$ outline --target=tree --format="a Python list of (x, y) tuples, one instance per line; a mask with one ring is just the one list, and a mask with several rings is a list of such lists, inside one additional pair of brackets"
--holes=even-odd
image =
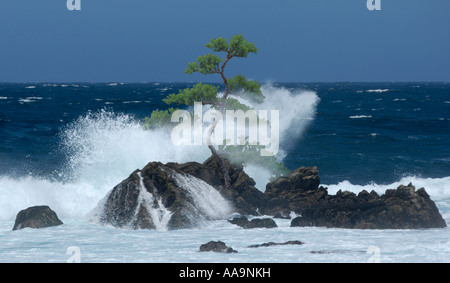
[[(213, 108), (223, 113), (227, 110), (235, 109), (247, 110), (251, 108), (241, 103), (237, 99), (229, 97), (231, 94), (235, 96), (242, 96), (249, 100), (260, 104), (265, 98), (261, 90), (260, 84), (255, 81), (247, 80), (243, 75), (238, 75), (230, 79), (225, 75), (225, 68), (232, 58), (246, 58), (250, 53), (257, 54), (257, 48), (253, 43), (249, 42), (240, 34), (233, 36), (228, 42), (223, 36), (212, 40), (204, 46), (215, 52), (224, 54), (224, 59), (215, 54), (210, 53), (198, 57), (196, 61), (189, 63), (185, 73), (189, 74), (200, 73), (206, 75), (211, 75), (215, 74), (219, 75), (223, 82), (224, 90), (222, 94), (218, 96), (220, 87), (209, 84), (197, 83), (192, 88), (188, 88), (181, 90), (176, 94), (171, 94), (163, 100), (169, 105), (173, 104), (191, 106), (196, 102), (202, 102), (203, 105), (209, 105)], [(209, 141), (208, 146), (212, 154), (220, 165), (225, 179), (225, 187), (231, 189), (231, 182), (226, 164), (222, 156), (227, 149), (231, 153), (236, 153), (245, 147), (221, 147), (221, 152), (217, 151), (213, 144)], [(170, 118), (175, 109), (171, 108), (167, 111), (157, 110), (153, 111), (151, 117), (146, 119), (147, 127), (151, 128), (166, 125), (170, 122)], [(209, 130), (209, 140), (217, 125), (220, 120), (216, 119)]]

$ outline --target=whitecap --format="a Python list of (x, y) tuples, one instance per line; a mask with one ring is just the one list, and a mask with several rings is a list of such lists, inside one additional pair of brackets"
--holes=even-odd
[(391, 91), (388, 89), (368, 89), (370, 90), (366, 90), (366, 92), (373, 93), (371, 92), (377, 93), (381, 93)]
[(19, 99), (18, 101), (20, 104), (29, 103), (35, 102), (35, 100), (27, 99)]
[(22, 98), (18, 99), (18, 101), (20, 104), (29, 103), (36, 102), (37, 100), (41, 100), (44, 98), (42, 97), (25, 97), (27, 98)]
[(372, 118), (372, 115), (355, 115), (353, 116), (349, 116), (350, 119), (354, 119), (367, 118)]
[(37, 87), (35, 86), (27, 86), (24, 88), (29, 89), (33, 89)]

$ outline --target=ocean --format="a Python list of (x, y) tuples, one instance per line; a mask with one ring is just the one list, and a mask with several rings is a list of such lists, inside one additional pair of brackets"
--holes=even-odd
[[(0, 83), (0, 262), (241, 262), (245, 263), (324, 262), (450, 262), (450, 228), (406, 230), (367, 230), (312, 227), (290, 227), (290, 220), (276, 219), (279, 228), (243, 229), (226, 221), (234, 215), (223, 215), (223, 219), (203, 222), (200, 227), (173, 231), (120, 229), (98, 224), (89, 217), (97, 205), (114, 186), (151, 161), (171, 162), (204, 161), (211, 155), (207, 146), (174, 146), (163, 132), (143, 129), (144, 120), (153, 110), (168, 108), (161, 99), (193, 84), (189, 83), (115, 83)], [(449, 226), (450, 219), (450, 84), (421, 82), (401, 83), (344, 83), (266, 83), (262, 89), (266, 99), (259, 109), (280, 110), (280, 150), (277, 156), (290, 170), (303, 166), (317, 166), (322, 184), (333, 194), (340, 190), (357, 192), (374, 190), (381, 194), (402, 184), (412, 183), (417, 189), (424, 186)], [(34, 205), (48, 205), (57, 213), (64, 225), (42, 229), (25, 229), (12, 231), (16, 214), (21, 210)], [(215, 240), (220, 240), (239, 252), (231, 254), (199, 253), (199, 245)], [(255, 179), (257, 188), (264, 191), (270, 173), (257, 167), (247, 167), (246, 172)], [(251, 248), (247, 246), (269, 242), (284, 242), (299, 239), (304, 245)], [(205, 195), (204, 203), (220, 203)]]

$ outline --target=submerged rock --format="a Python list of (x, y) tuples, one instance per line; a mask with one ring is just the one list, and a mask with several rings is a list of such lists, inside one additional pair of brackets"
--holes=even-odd
[(12, 230), (16, 230), (26, 228), (44, 228), (54, 226), (62, 225), (63, 223), (58, 217), (56, 213), (47, 206), (33, 206), (35, 207), (30, 207), (26, 209), (19, 212), (16, 217), (14, 226)]
[(246, 229), (257, 228), (274, 228), (278, 227), (273, 219), (269, 218), (256, 218), (249, 221), (248, 218), (244, 217), (236, 217), (231, 220), (227, 220), (231, 223), (237, 225)]
[(396, 189), (387, 190), (384, 195), (380, 196), (374, 191), (370, 193), (363, 191), (357, 195), (351, 192), (343, 191), (338, 191), (335, 196), (330, 196), (324, 201), (303, 211), (301, 216), (292, 220), (291, 226), (318, 226), (342, 228), (375, 229), (405, 229), (428, 228), (441, 228), (446, 227), (446, 223), (439, 212), (435, 204), (423, 188), (416, 191), (414, 185), (410, 184), (407, 186), (401, 185)]
[(200, 252), (208, 252), (210, 251), (220, 253), (237, 253), (237, 251), (227, 246), (226, 245), (224, 242), (220, 241), (211, 241), (209, 242), (201, 245), (199, 249)]
[(268, 247), (271, 246), (289, 245), (303, 245), (304, 243), (300, 241), (296, 240), (292, 241), (289, 241), (281, 243), (270, 242), (261, 244), (251, 245), (247, 247), (249, 248)]

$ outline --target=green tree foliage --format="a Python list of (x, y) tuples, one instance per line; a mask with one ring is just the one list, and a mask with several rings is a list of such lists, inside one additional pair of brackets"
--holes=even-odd
[(265, 98), (261, 90), (260, 86), (256, 81), (252, 81), (248, 80), (243, 76), (241, 75), (237, 75), (228, 81), (231, 93), (238, 93), (245, 98), (249, 99), (254, 102), (258, 103), (262, 103), (263, 102)]
[(170, 128), (171, 124), (171, 116), (176, 109), (172, 108), (167, 109), (169, 110), (156, 110), (152, 111), (150, 118), (148, 117), (145, 118), (145, 128), (148, 129), (157, 129), (161, 128), (166, 129)]
[(185, 72), (188, 74), (192, 74), (195, 72), (199, 72), (203, 74), (211, 74), (218, 73), (220, 72), (220, 68), (219, 64), (223, 61), (222, 60), (221, 58), (214, 54), (205, 54), (207, 55), (200, 56), (198, 57), (196, 62), (194, 62), (188, 63), (188, 67)]
[(169, 105), (172, 104), (185, 105), (190, 106), (194, 104), (194, 102), (201, 102), (204, 104), (210, 104), (215, 105), (219, 100), (217, 96), (219, 88), (218, 86), (208, 85), (210, 84), (204, 84), (200, 82), (192, 87), (193, 88), (188, 88), (180, 90), (178, 94), (171, 94), (166, 98), (162, 100)]

